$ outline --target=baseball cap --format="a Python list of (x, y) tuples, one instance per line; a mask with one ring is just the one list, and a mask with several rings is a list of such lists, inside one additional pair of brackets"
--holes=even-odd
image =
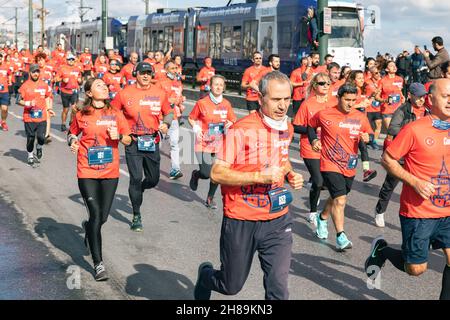
[(413, 95), (417, 97), (421, 97), (427, 94), (427, 92), (424, 85), (420, 83), (414, 82), (416, 83), (412, 83), (409, 88), (409, 92)]
[(37, 64), (31, 64), (29, 68), (30, 73), (33, 73), (40, 70), (39, 65)]
[(70, 59), (75, 60), (76, 58), (72, 53), (68, 53), (66, 59), (68, 60), (72, 60)]
[(136, 72), (138, 73), (147, 72), (145, 71), (153, 72), (153, 68), (152, 67), (149, 63), (145, 62), (141, 62), (137, 64), (136, 68)]

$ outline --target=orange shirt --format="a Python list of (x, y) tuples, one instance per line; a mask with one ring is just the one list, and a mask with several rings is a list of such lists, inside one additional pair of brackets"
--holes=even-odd
[[(79, 149), (77, 155), (77, 178), (104, 179), (113, 179), (119, 177), (120, 156), (118, 148), (119, 140), (111, 140), (107, 131), (110, 126), (117, 126), (119, 134), (128, 135), (131, 133), (126, 120), (121, 112), (113, 109), (108, 110), (91, 108), (92, 113), (84, 116), (80, 111), (76, 115), (70, 126), (69, 133), (78, 136), (81, 132), (82, 136), (79, 142)], [(89, 165), (88, 156), (89, 148), (103, 146), (112, 147), (113, 158), (111, 163), (107, 163), (98, 165)]]
[[(66, 94), (72, 94), (75, 90), (79, 90), (79, 85), (78, 80), (81, 76), (81, 72), (78, 67), (75, 66), (71, 67), (68, 65), (64, 65), (59, 69), (58, 74), (58, 78), (61, 78), (61, 92), (65, 93)], [(70, 79), (68, 83), (66, 83), (62, 80), (66, 78)]]
[(108, 71), (103, 77), (103, 79), (102, 79), (108, 87), (110, 92), (111, 93), (115, 94), (119, 92), (122, 89), (121, 86), (123, 83), (123, 79), (120, 73), (116, 73), (114, 74)]
[(0, 93), (8, 93), (9, 79), (10, 79), (11, 71), (9, 67), (6, 64), (2, 63), (4, 64), (0, 65)]
[(338, 80), (334, 83), (331, 83), (331, 84), (329, 88), (329, 100), (331, 104), (336, 105), (339, 103), (337, 95), (338, 95), (339, 88), (345, 83), (345, 80)]
[[(325, 109), (336, 106), (329, 101), (323, 103), (319, 103), (316, 96), (311, 96), (303, 102), (301, 106), (294, 119), (293, 124), (308, 127), (312, 117), (318, 112)], [(300, 140), (300, 157), (308, 159), (320, 159), (320, 153), (313, 151), (308, 139), (308, 134), (302, 134)]]
[(64, 50), (53, 50), (51, 54), (52, 60), (59, 64), (63, 64), (65, 61), (66, 54)]
[(171, 107), (173, 107), (174, 113), (174, 119), (176, 120), (181, 117), (181, 111), (179, 106), (183, 103), (183, 96), (182, 94), (183, 90), (183, 86), (181, 82), (182, 81), (176, 80), (177, 79), (172, 80), (167, 77), (163, 80), (159, 80), (158, 84), (166, 93), (169, 100), (173, 99), (177, 102), (171, 103)]
[(143, 61), (146, 62), (153, 66), (156, 62), (154, 58), (150, 59), (151, 58), (147, 58)]
[(154, 73), (154, 80), (163, 80), (167, 78), (166, 73), (166, 71), (164, 67), (164, 62), (158, 62), (160, 63), (155, 62), (153, 65)]
[[(243, 75), (242, 82), (244, 84), (249, 84), (253, 81), (257, 81), (258, 82), (260, 78), (260, 73), (265, 72), (267, 68), (263, 66), (261, 66), (257, 68), (255, 66), (251, 66), (246, 69)], [(246, 94), (246, 100), (249, 101), (258, 101), (258, 92), (257, 92), (251, 88), (248, 88)]]
[(135, 85), (127, 87), (119, 92), (115, 97), (111, 103), (114, 108), (122, 111), (126, 119), (133, 134), (140, 135), (152, 134), (158, 131), (161, 115), (166, 115), (172, 111), (165, 91), (156, 85), (151, 85), (149, 89), (140, 89)]
[(450, 216), (450, 131), (437, 129), (432, 126), (432, 116), (427, 116), (409, 124), (404, 127), (386, 150), (394, 159), (398, 160), (404, 158), (404, 164), (403, 168), (411, 174), (422, 180), (428, 181), (432, 183), (436, 186), (435, 192), (429, 199), (425, 200), (410, 186), (404, 182), (400, 199), (400, 214), (409, 218), (440, 218)]
[(381, 114), (393, 114), (397, 108), (401, 105), (401, 100), (403, 96), (402, 92), (404, 79), (399, 76), (395, 76), (394, 78), (391, 78), (387, 75), (381, 79), (380, 87), (381, 89), (381, 99), (387, 99), (390, 97), (396, 99), (400, 96), (399, 102), (390, 105), (387, 103), (382, 103), (381, 108)]
[(365, 114), (353, 108), (348, 115), (340, 111), (337, 107), (332, 107), (321, 111), (315, 114), (311, 120), (309, 125), (314, 128), (321, 128), (321, 141), (322, 145), (321, 156), (321, 165), (320, 170), (323, 172), (336, 172), (348, 177), (354, 177), (356, 169), (351, 167), (352, 159), (358, 158), (358, 146), (360, 139), (360, 133), (373, 133), (372, 129)]
[[(375, 97), (376, 93), (376, 91), (378, 91), (381, 86), (381, 79), (377, 81), (371, 78), (370, 79), (366, 81), (366, 96), (369, 97)], [(365, 110), (368, 112), (380, 112), (380, 104), (379, 102), (377, 107), (376, 99), (375, 101), (374, 99), (375, 103), (373, 101), (370, 106)]]
[(205, 66), (200, 69), (198, 76), (201, 79), (205, 78), (208, 80), (205, 82), (201, 82), (200, 90), (207, 91), (209, 91), (208, 87), (210, 87), (210, 80), (215, 74), (215, 68), (211, 67), (211, 69)]
[(121, 55), (120, 54), (118, 55), (114, 55), (114, 59), (119, 60), (117, 61), (121, 64), (123, 64), (123, 59)]
[(190, 119), (198, 121), (204, 135), (204, 139), (200, 140), (196, 139), (195, 144), (195, 152), (218, 153), (222, 147), (224, 134), (211, 134), (214, 130), (215, 125), (222, 123), (225, 125), (226, 121), (236, 122), (237, 118), (229, 101), (225, 98), (220, 104), (215, 104), (208, 95), (197, 102), (189, 116)]
[(426, 108), (424, 107), (416, 108), (418, 107), (411, 106), (412, 110), (412, 111), (415, 115), (416, 116), (416, 120), (418, 120), (424, 117), (425, 116)]
[(35, 62), (32, 55), (27, 52), (28, 53), (22, 54), (19, 55), (19, 56), (22, 61), (24, 65), (25, 70), (28, 72), (29, 70), (29, 65)]
[(103, 78), (104, 74), (108, 72), (109, 68), (109, 65), (106, 63), (101, 63), (99, 62), (95, 64), (94, 69), (95, 72), (97, 77), (99, 78)]
[(93, 68), (93, 62), (92, 55), (89, 53), (84, 53), (80, 55), (79, 59), (83, 66), (83, 71), (91, 71)]
[(136, 78), (132, 76), (132, 73), (135, 67), (135, 65), (129, 63), (123, 67), (121, 71), (122, 78), (123, 77), (124, 77), (126, 81), (126, 85), (132, 85), (136, 83)]
[[(224, 138), (223, 147), (217, 158), (230, 164), (232, 170), (243, 172), (261, 172), (269, 166), (274, 166), (285, 167), (289, 160), (289, 148), (293, 135), (293, 127), (289, 122), (288, 126), (288, 130), (284, 132), (272, 129), (264, 123), (259, 112), (255, 112), (237, 121), (228, 131)], [(241, 220), (260, 221), (265, 221), (275, 219), (287, 213), (288, 209), (287, 207), (276, 213), (270, 213), (270, 203), (268, 192), (273, 189), (284, 186), (284, 177), (280, 181), (274, 184), (262, 184), (243, 186), (233, 186), (221, 185), (221, 190), (223, 197), (223, 201), (224, 215), (229, 218)]]
[[(306, 88), (304, 84), (293, 88), (293, 100), (298, 101), (300, 101), (304, 99), (306, 95), (306, 91), (307, 87)], [(306, 68), (302, 66), (292, 71), (290, 78), (291, 82), (298, 83), (303, 82), (302, 76)]]
[(24, 67), (22, 60), (19, 58), (12, 57), (11, 60), (12, 64), (13, 62), (14, 68), (15, 76), (19, 76), (22, 74), (19, 74), (23, 71)]
[[(24, 101), (31, 101), (35, 100), (36, 103), (35, 106), (29, 107), (24, 107), (23, 118), (23, 122), (42, 122), (47, 120), (47, 115), (46, 108), (47, 110), (46, 98), (53, 98), (52, 91), (49, 85), (40, 79), (36, 82), (30, 79), (23, 83), (19, 90), (19, 93)], [(31, 114), (38, 112), (41, 113), (40, 114), (40, 118), (32, 118)]]
[(55, 71), (54, 72), (54, 68), (51, 64), (47, 64), (43, 67), (45, 68), (40, 68), (40, 79), (47, 83), (49, 86), (53, 82)]
[(365, 83), (370, 82), (368, 81), (372, 79), (372, 75), (370, 71), (368, 71), (366, 72), (365, 70), (364, 75), (364, 82), (367, 82)]

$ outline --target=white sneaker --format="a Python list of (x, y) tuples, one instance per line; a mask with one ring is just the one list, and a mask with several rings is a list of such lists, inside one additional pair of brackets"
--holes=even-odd
[(376, 226), (381, 228), (385, 227), (384, 213), (380, 213), (382, 214), (375, 214), (375, 222)]
[(312, 223), (316, 228), (317, 226), (317, 214), (319, 213), (315, 212), (310, 212), (309, 215), (308, 222)]

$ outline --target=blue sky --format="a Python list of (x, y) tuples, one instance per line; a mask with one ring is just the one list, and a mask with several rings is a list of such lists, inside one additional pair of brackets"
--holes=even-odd
[[(366, 55), (375, 55), (378, 51), (382, 53), (389, 52), (395, 55), (404, 49), (411, 51), (415, 44), (422, 46), (426, 44), (431, 49), (431, 39), (436, 35), (441, 35), (446, 43), (450, 43), (450, 0), (359, 0), (362, 6), (379, 9), (379, 29), (366, 29), (365, 36), (365, 43)], [(79, 5), (79, 0), (68, 1), (64, 0), (45, 0), (45, 5), (50, 12), (47, 22), (50, 25), (58, 24), (62, 21), (78, 21), (77, 4)], [(143, 0), (109, 0), (109, 16), (126, 16), (144, 13), (145, 4)], [(182, 8), (190, 6), (216, 6), (225, 5), (229, 0), (150, 0), (150, 10), (168, 6)], [(89, 20), (100, 15), (101, 0), (84, 0), (85, 6), (94, 7), (86, 16)], [(28, 0), (0, 0), (0, 5), (18, 5), (27, 6)], [(1, 9), (0, 14), (0, 24), (14, 15), (13, 9)], [(19, 13), (19, 26), (26, 29), (27, 23), (27, 10), (23, 9)], [(36, 19), (35, 24), (35, 30), (41, 27)], [(40, 0), (34, 0), (35, 4), (41, 4)]]

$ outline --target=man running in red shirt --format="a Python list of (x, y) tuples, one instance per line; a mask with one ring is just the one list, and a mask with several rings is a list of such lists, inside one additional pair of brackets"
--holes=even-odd
[(208, 95), (210, 91), (210, 80), (215, 74), (215, 68), (212, 67), (212, 60), (209, 56), (204, 59), (204, 66), (202, 67), (197, 75), (196, 80), (201, 84), (200, 89), (200, 94), (199, 99), (201, 99)]
[(93, 62), (92, 55), (89, 48), (85, 48), (84, 51), (84, 53), (80, 55), (79, 59), (83, 66), (83, 75), (85, 82), (89, 77), (93, 77), (93, 71), (92, 73), (93, 66)]
[[(402, 129), (383, 155), (382, 164), (391, 175), (403, 181), (403, 187), (400, 199), (400, 219), (403, 241), (401, 251), (389, 246), (382, 236), (376, 238), (372, 243), (370, 255), (367, 259), (365, 265), (366, 274), (371, 280), (375, 280), (387, 259), (398, 269), (410, 275), (419, 276), (427, 270), (428, 258), (430, 248), (443, 250), (446, 262), (442, 279), (441, 300), (450, 300), (450, 151), (450, 79), (438, 79), (431, 87), (430, 94), (432, 98), (431, 114), (409, 124)], [(405, 158), (403, 166), (398, 163), (401, 158)]]
[[(147, 189), (153, 188), (158, 184), (160, 176), (160, 155), (159, 151), (160, 133), (166, 134), (174, 117), (168, 98), (164, 90), (150, 82), (153, 71), (152, 66), (145, 62), (140, 62), (132, 73), (138, 82), (134, 85), (130, 85), (118, 93), (111, 103), (114, 108), (122, 111), (129, 124), (132, 134), (132, 141), (130, 145), (126, 147), (126, 158), (128, 170), (130, 175), (129, 194), (133, 210), (133, 218), (131, 228), (134, 231), (142, 231), (143, 227), (140, 209), (143, 201), (143, 192)], [(160, 117), (163, 117), (163, 121), (160, 125)]]
[(122, 86), (124, 85), (123, 79), (120, 73), (120, 64), (118, 60), (112, 59), (109, 63), (109, 71), (103, 76), (103, 80), (108, 87), (110, 100), (113, 100), (119, 91), (122, 90)]
[(133, 71), (135, 68), (138, 61), (138, 55), (136, 52), (132, 52), (130, 55), (129, 63), (122, 68), (121, 73), (122, 76), (127, 86), (132, 85), (136, 83), (136, 79), (133, 75)]
[(1, 119), (1, 127), (4, 132), (9, 130), (6, 120), (8, 115), (9, 97), (9, 87), (12, 83), (12, 79), (11, 72), (10, 68), (4, 62), (3, 57), (4, 56), (0, 55), (0, 97)]
[(292, 71), (290, 78), (291, 84), (293, 87), (293, 103), (292, 101), (293, 107), (293, 119), (297, 113), (299, 109), (301, 104), (305, 98), (307, 89), (306, 83), (302, 76), (306, 69), (307, 65), (307, 61), (308, 61), (306, 57), (301, 59), (302, 63), (300, 67)]
[(242, 89), (246, 90), (246, 94), (247, 108), (250, 114), (256, 112), (259, 108), (259, 94), (258, 82), (260, 78), (260, 73), (264, 72), (267, 68), (262, 65), (262, 55), (258, 52), (254, 52), (252, 62), (253, 60), (254, 65), (246, 69), (243, 75), (241, 85)]
[[(322, 213), (317, 215), (317, 227), (316, 234), (319, 239), (328, 239), (328, 224), (327, 219), (331, 214), (336, 230), (336, 250), (350, 249), (353, 245), (344, 231), (344, 214), (347, 196), (351, 189), (355, 174), (358, 160), (358, 146), (360, 141), (369, 142), (369, 134), (373, 133), (366, 116), (354, 108), (358, 91), (356, 87), (345, 83), (338, 91), (339, 104), (335, 107), (323, 110), (315, 114), (309, 123), (308, 136), (313, 150), (317, 152), (321, 151), (321, 158), (320, 169), (325, 185), (329, 191), (330, 195), (325, 208)], [(320, 128), (321, 138), (317, 138), (315, 129)]]
[[(34, 166), (35, 160), (39, 163), (42, 157), (42, 149), (45, 142), (45, 137), (47, 125), (46, 122), (49, 116), (54, 116), (55, 114), (52, 109), (52, 91), (49, 85), (40, 79), (40, 67), (36, 64), (32, 64), (30, 67), (30, 79), (23, 84), (19, 90), (19, 95), (18, 104), (24, 107), (23, 118), (27, 140), (28, 164)], [(35, 138), (37, 138), (36, 157), (33, 154)]]
[(258, 112), (252, 113), (235, 123), (225, 136), (222, 151), (213, 165), (211, 173), (211, 180), (221, 185), (224, 213), (220, 245), (221, 268), (216, 271), (208, 261), (199, 266), (197, 280), (194, 291), (194, 299), (199, 300), (210, 300), (211, 290), (228, 295), (235, 295), (241, 290), (249, 274), (256, 250), (264, 273), (265, 298), (269, 300), (288, 300), (288, 277), (291, 261), (292, 233), (292, 219), (287, 208), (292, 199), (292, 195), (284, 186), (286, 179), (295, 190), (301, 189), (303, 182), (302, 176), (293, 171), (289, 158), (289, 146), (293, 136), (293, 129), (286, 116), (290, 103), (292, 91), (289, 78), (280, 72), (275, 71), (267, 74), (260, 82), (261, 106)]

